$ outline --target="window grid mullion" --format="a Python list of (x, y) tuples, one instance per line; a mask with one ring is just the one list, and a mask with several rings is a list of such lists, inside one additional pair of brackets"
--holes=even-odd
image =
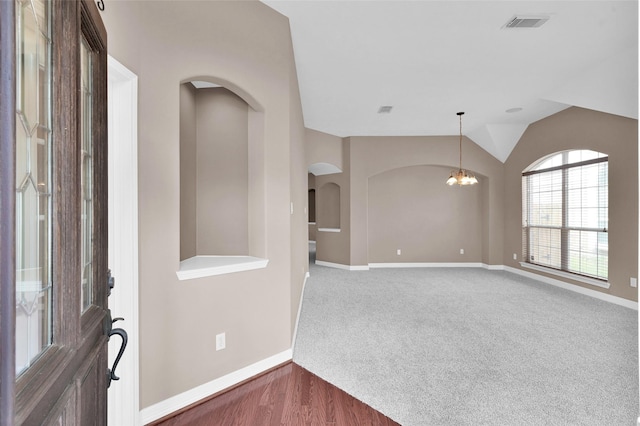
[[(562, 218), (561, 241), (561, 269), (567, 271), (569, 270), (569, 235), (568, 224), (569, 220), (568, 213), (569, 198), (568, 193), (568, 177), (569, 169), (562, 169)], [(563, 160), (566, 160), (567, 153), (565, 151)]]

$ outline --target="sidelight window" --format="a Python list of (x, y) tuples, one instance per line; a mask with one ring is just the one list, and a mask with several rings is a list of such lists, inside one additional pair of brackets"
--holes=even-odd
[(50, 5), (48, 1), (18, 1), (16, 6), (16, 159), (16, 372), (21, 373), (51, 344), (52, 334), (51, 303), (52, 299), (51, 270), (51, 145), (52, 141), (51, 118), (51, 62)]

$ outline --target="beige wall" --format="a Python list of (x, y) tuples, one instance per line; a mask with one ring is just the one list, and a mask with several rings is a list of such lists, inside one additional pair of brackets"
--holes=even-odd
[[(441, 166), (409, 166), (388, 171), (370, 177), (368, 183), (368, 263), (425, 262), (482, 262), (482, 224), (484, 220), (482, 205), (482, 185), (487, 183), (481, 180), (479, 185), (460, 187), (450, 187), (444, 183), (451, 169)], [(397, 254), (397, 249), (401, 249), (401, 255)], [(464, 254), (460, 254), (460, 249), (464, 249)]]
[(308, 242), (308, 212), (307, 187), (308, 175), (306, 161), (306, 150), (304, 121), (300, 98), (299, 87), (295, 65), (291, 37), (286, 38), (289, 62), (289, 74), (290, 138), (290, 198), (293, 208), (290, 224), (290, 245), (291, 255), (290, 278), (290, 335), (293, 341), (297, 318), (300, 306), (304, 281), (309, 268), (308, 255), (309, 251)]
[(350, 228), (349, 211), (348, 173), (343, 172), (333, 174), (321, 175), (315, 177), (316, 192), (317, 228), (325, 226), (322, 221), (323, 209), (328, 206), (323, 206), (323, 188), (327, 185), (337, 185), (340, 189), (339, 193), (340, 197), (339, 204), (340, 208), (339, 215), (339, 220), (340, 232), (329, 232), (316, 230), (316, 260), (343, 265), (350, 265), (349, 256), (349, 230)]
[[(375, 254), (376, 258), (391, 249), (378, 241), (368, 241), (370, 203), (368, 199), (370, 178), (385, 172), (413, 166), (440, 166), (441, 176), (435, 173), (435, 168), (430, 169), (429, 178), (435, 180), (434, 186), (442, 185), (442, 191), (437, 191), (441, 197), (432, 209), (454, 209), (461, 204), (461, 192), (471, 188), (448, 187), (445, 183), (451, 169), (457, 169), (459, 161), (459, 149), (458, 138), (454, 136), (436, 137), (352, 137), (348, 139), (350, 207), (350, 265), (366, 265), (373, 261), (369, 254)], [(502, 265), (503, 243), (503, 164), (467, 138), (463, 138), (463, 166), (479, 176), (480, 184), (469, 192), (471, 206), (478, 207), (477, 212), (471, 208), (469, 213), (481, 217), (480, 230), (475, 229), (466, 239), (452, 242), (448, 252), (433, 258), (426, 248), (421, 252), (422, 259), (416, 255), (412, 261), (465, 262), (480, 261), (488, 265)], [(442, 224), (442, 235), (458, 235), (459, 219)], [(376, 224), (396, 221), (395, 216), (389, 217), (378, 214), (374, 217)], [(465, 251), (465, 256), (459, 255), (459, 248), (470, 247), (469, 252)], [(409, 184), (410, 176), (403, 176), (404, 183)], [(415, 213), (415, 219), (420, 213)]]
[[(523, 170), (537, 160), (549, 154), (570, 149), (588, 149), (605, 153), (609, 155), (609, 290), (568, 280), (573, 284), (581, 286), (631, 300), (637, 301), (637, 288), (630, 288), (629, 279), (638, 275), (638, 133), (636, 120), (579, 108), (573, 107), (530, 125), (505, 163), (505, 240), (503, 262), (509, 267), (519, 268), (522, 254), (521, 175)], [(513, 260), (513, 253), (517, 254), (518, 260)]]
[(307, 149), (306, 156), (307, 167), (317, 163), (326, 163), (331, 164), (343, 171), (342, 144), (342, 138), (336, 136), (310, 129), (305, 129), (305, 137)]
[(318, 191), (317, 224), (318, 228), (326, 228), (339, 229), (341, 221), (340, 214), (340, 206), (341, 202), (340, 197), (341, 190), (339, 185), (333, 182), (328, 182), (321, 186)]
[[(457, 136), (442, 137), (353, 137), (341, 139), (343, 172), (315, 177), (315, 188), (319, 189), (329, 182), (340, 186), (340, 233), (316, 232), (317, 260), (357, 267), (366, 266), (370, 263), (422, 262), (480, 262), (490, 265), (502, 265), (503, 243), (503, 164), (465, 137), (463, 141), (463, 166), (475, 172), (481, 182), (477, 187), (467, 188), (450, 187), (444, 184), (450, 170), (458, 167), (459, 147)], [(399, 205), (391, 205), (386, 202), (391, 197), (401, 197), (401, 191), (392, 189), (394, 185), (417, 187), (416, 173), (428, 181), (422, 189), (422, 195), (429, 187), (438, 198), (435, 204), (430, 197), (424, 196), (417, 201), (404, 194), (404, 198), (396, 199)], [(409, 222), (418, 222), (425, 214), (425, 209), (431, 217), (424, 220), (440, 223), (439, 234), (449, 236), (445, 243), (423, 244), (429, 230), (416, 231)], [(310, 150), (323, 143), (334, 144), (338, 137), (307, 131)], [(436, 217), (448, 209), (454, 212), (453, 220), (443, 222)], [(307, 163), (329, 162), (329, 156), (325, 159), (319, 155), (312, 159), (307, 156)], [(383, 228), (398, 233), (393, 241), (381, 234)], [(474, 221), (462, 223), (463, 213), (471, 212)], [(407, 220), (398, 222), (396, 218), (400, 213), (408, 215)], [(396, 256), (396, 249), (406, 247), (404, 256)], [(394, 179), (394, 184), (389, 186), (385, 179)], [(322, 199), (318, 198), (317, 207), (320, 212)], [(370, 184), (374, 184), (374, 193), (370, 192)], [(460, 256), (460, 249), (465, 249), (465, 254)], [(331, 158), (336, 158), (336, 153), (332, 151)]]
[(196, 198), (197, 178), (195, 165), (197, 152), (195, 87), (189, 83), (180, 85), (180, 209), (180, 259), (183, 260), (197, 255), (196, 244), (197, 238), (196, 225), (197, 221), (196, 208)]
[[(138, 76), (139, 211), (140, 337), (140, 406), (144, 408), (291, 348), (293, 326), (306, 267), (306, 180), (301, 113), (288, 20), (260, 2), (127, 1), (110, 3), (102, 14), (109, 36), (109, 53)], [(249, 211), (260, 213), (249, 217), (249, 245), (261, 246), (270, 263), (265, 269), (178, 282), (176, 275), (180, 260), (180, 83), (198, 79), (221, 84), (245, 100), (253, 108), (249, 113), (249, 140), (258, 140), (258, 148), (249, 154)], [(215, 334), (226, 331), (227, 347), (222, 351), (215, 352)], [(294, 214), (289, 213), (291, 201), (294, 205)], [(259, 170), (252, 174), (252, 163)]]
[(182, 83), (180, 88), (180, 232), (181, 260), (197, 255), (245, 255), (249, 253), (248, 229), (248, 145), (248, 106), (246, 102), (225, 88), (209, 88), (195, 89), (191, 83)]
[[(350, 227), (349, 218), (349, 156), (346, 150), (347, 140), (336, 136), (310, 129), (305, 129), (306, 157), (306, 167), (319, 163), (325, 163), (334, 165), (343, 172), (316, 176), (310, 175), (308, 187), (316, 189), (316, 225), (309, 225), (309, 240), (316, 240), (316, 260), (344, 265), (350, 265), (349, 240), (349, 231)], [(331, 227), (320, 223), (323, 209), (330, 209), (325, 212), (325, 216), (335, 211), (328, 206), (323, 204), (321, 188), (329, 183), (336, 184), (340, 189), (340, 210), (337, 217), (324, 217), (330, 223), (339, 223), (340, 233), (332, 232), (316, 231), (320, 227)]]
[(246, 102), (225, 88), (203, 88), (196, 91), (197, 154), (195, 163), (190, 166), (196, 169), (197, 179), (196, 201), (197, 239), (196, 250), (198, 255), (245, 255), (249, 253), (248, 238), (248, 106)]

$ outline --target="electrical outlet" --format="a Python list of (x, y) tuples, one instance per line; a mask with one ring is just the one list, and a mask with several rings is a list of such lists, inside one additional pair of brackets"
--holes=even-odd
[(517, 260), (517, 254), (515, 253), (513, 253), (513, 260)]
[(216, 335), (216, 351), (222, 350), (225, 349), (226, 345), (226, 333), (221, 333)]
[(400, 256), (401, 254), (401, 249), (397, 249), (397, 255)]
[(634, 277), (630, 278), (630, 286), (633, 287), (637, 287), (637, 278), (632, 278)]
[(464, 249), (460, 249), (460, 254), (463, 255), (464, 253)]

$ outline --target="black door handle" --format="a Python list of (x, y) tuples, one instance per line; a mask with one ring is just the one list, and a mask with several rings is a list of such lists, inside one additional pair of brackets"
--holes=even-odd
[[(122, 340), (120, 348), (112, 367), (107, 370), (107, 375), (108, 387), (110, 387), (111, 381), (120, 379), (115, 373), (118, 364), (123, 354), (125, 349), (128, 342), (128, 337), (127, 333), (124, 329), (120, 328), (111, 328), (108, 333), (109, 340), (112, 335), (119, 335)], [(116, 318), (111, 321), (114, 323), (119, 320), (123, 320), (123, 318)]]

